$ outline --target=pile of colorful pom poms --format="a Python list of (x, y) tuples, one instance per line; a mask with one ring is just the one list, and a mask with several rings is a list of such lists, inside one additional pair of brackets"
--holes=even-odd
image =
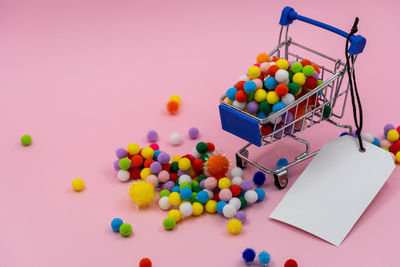
[[(242, 258), (247, 265), (250, 265), (254, 263), (256, 258), (256, 253), (254, 249), (250, 248), (246, 248), (242, 253)], [(271, 261), (271, 257), (269, 253), (265, 251), (263, 251), (258, 254), (258, 260), (259, 264), (263, 266), (267, 266)], [(292, 259), (290, 259), (285, 262), (284, 267), (298, 267), (298, 265), (296, 261)]]
[(114, 232), (119, 232), (123, 237), (127, 237), (131, 235), (132, 231), (132, 227), (131, 225), (127, 223), (123, 223), (122, 219), (118, 218), (114, 218), (111, 222), (111, 227)]
[(178, 112), (181, 101), (181, 99), (178, 95), (174, 95), (169, 98), (169, 102), (167, 104), (167, 109), (169, 113), (173, 115), (177, 113)]
[[(395, 129), (394, 125), (389, 123), (384, 126), (384, 132), (383, 130), (384, 137), (380, 140), (376, 137), (375, 137), (370, 133), (364, 133), (361, 135), (363, 140), (367, 142), (371, 143), (391, 153), (393, 159), (396, 163), (400, 163), (400, 125)], [(348, 132), (344, 132), (339, 135), (342, 136), (348, 135)], [(351, 132), (351, 136), (356, 137), (355, 131)]]
[[(266, 135), (272, 132), (271, 125), (278, 125), (279, 128), (305, 114), (306, 102), (304, 100), (297, 109), (291, 109), (288, 114), (284, 114), (278, 117), (270, 117), (275, 113), (289, 105), (297, 99), (322, 84), (323, 82), (319, 77), (320, 71), (319, 67), (308, 60), (303, 60), (299, 62), (289, 62), (285, 59), (273, 58), (271, 61), (268, 54), (262, 53), (257, 56), (257, 63), (250, 67), (247, 74), (240, 76), (239, 80), (234, 87), (228, 89), (226, 93), (228, 103), (261, 119), (270, 118), (262, 131), (262, 135)], [(309, 105), (319, 104), (314, 100), (310, 100)], [(292, 129), (290, 126), (284, 129), (289, 133)], [(293, 118), (295, 114), (297, 118)], [(280, 139), (280, 136), (275, 137)]]

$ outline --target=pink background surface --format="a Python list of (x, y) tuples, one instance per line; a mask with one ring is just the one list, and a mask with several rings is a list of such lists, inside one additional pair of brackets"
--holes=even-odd
[[(150, 129), (156, 129), (161, 136), (160, 145), (166, 152), (183, 154), (191, 151), (196, 142), (187, 138), (188, 127), (196, 126), (201, 130), (201, 140), (211, 141), (234, 162), (234, 153), (246, 142), (221, 130), (217, 106), (219, 97), (254, 61), (258, 52), (269, 51), (276, 45), (279, 28), (278, 22), (282, 8), (289, 4), (302, 14), (321, 20), (348, 31), (356, 15), (360, 17), (359, 31), (368, 39), (366, 50), (357, 63), (358, 82), (365, 110), (365, 130), (381, 137), (383, 125), (389, 122), (400, 124), (396, 107), (398, 103), (399, 22), (396, 17), (400, 4), (396, 1), (363, 1), (362, 7), (355, 1), (250, 1), (84, 1), (0, 1), (0, 76), (1, 86), (0, 109), (0, 167), (0, 266), (137, 266), (140, 258), (150, 256), (155, 266), (243, 266), (241, 251), (248, 246), (271, 253), (273, 267), (281, 266), (289, 258), (294, 258), (303, 266), (399, 266), (394, 262), (398, 258), (400, 186), (398, 167), (341, 246), (337, 248), (303, 231), (269, 219), (269, 215), (308, 163), (303, 163), (291, 169), (289, 187), (282, 191), (276, 189), (270, 176), (266, 187), (267, 201), (247, 209), (248, 219), (240, 236), (230, 236), (226, 230), (226, 220), (219, 215), (188, 219), (171, 232), (164, 231), (161, 223), (166, 214), (157, 207), (136, 211), (127, 194), (127, 185), (118, 181), (111, 165), (115, 159), (114, 150), (131, 142), (146, 145), (145, 134)], [(342, 59), (344, 39), (297, 22), (290, 30), (294, 39)], [(326, 141), (337, 136), (342, 130), (324, 123), (302, 133), (317, 149)], [(272, 167), (279, 156), (293, 157), (302, 147), (292, 147), (290, 142), (283, 141), (258, 160)], [(109, 225), (112, 217), (120, 217), (133, 225), (134, 233), (129, 239), (112, 232)], [(183, 98), (180, 115), (170, 117), (164, 108), (168, 97), (176, 93)], [(184, 135), (184, 144), (178, 147), (169, 146), (168, 137), (174, 130)], [(86, 190), (78, 194), (71, 190), (71, 180), (81, 176), (86, 184)], [(32, 147), (21, 147), (19, 137), (26, 133), (33, 135)], [(343, 123), (353, 123), (349, 104)], [(248, 178), (255, 170), (249, 167), (244, 173)]]

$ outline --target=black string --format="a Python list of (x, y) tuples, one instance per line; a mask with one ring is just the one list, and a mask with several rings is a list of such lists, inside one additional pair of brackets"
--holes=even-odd
[[(345, 53), (347, 65), (347, 72), (349, 80), (350, 89), (353, 112), (354, 121), (356, 126), (356, 134), (358, 138), (360, 149), (363, 153), (365, 150), (362, 139), (361, 135), (363, 124), (363, 114), (361, 102), (359, 95), (357, 86), (356, 81), (354, 63), (355, 60), (354, 55), (350, 55), (348, 51), (351, 36), (355, 34), (358, 30), (357, 26), (359, 19), (357, 16), (351, 30), (346, 40), (346, 46)], [(358, 105), (359, 120), (357, 114), (357, 107)], [(355, 100), (357, 99), (357, 106), (356, 105)]]

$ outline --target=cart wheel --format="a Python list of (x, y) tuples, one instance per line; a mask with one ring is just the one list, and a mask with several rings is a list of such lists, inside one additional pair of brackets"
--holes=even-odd
[[(247, 162), (243, 160), (236, 154), (236, 163), (237, 167), (239, 167), (243, 169), (247, 167)], [(247, 158), (248, 156), (248, 151), (246, 150), (241, 153), (241, 154)]]
[(283, 189), (287, 186), (288, 182), (287, 174), (287, 170), (286, 170), (282, 172), (277, 174), (274, 174), (274, 182), (275, 186), (279, 189)]

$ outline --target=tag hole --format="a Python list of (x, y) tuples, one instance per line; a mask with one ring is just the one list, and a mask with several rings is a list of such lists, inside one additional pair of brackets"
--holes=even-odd
[(365, 148), (361, 148), (358, 150), (362, 153), (366, 152), (366, 149)]

